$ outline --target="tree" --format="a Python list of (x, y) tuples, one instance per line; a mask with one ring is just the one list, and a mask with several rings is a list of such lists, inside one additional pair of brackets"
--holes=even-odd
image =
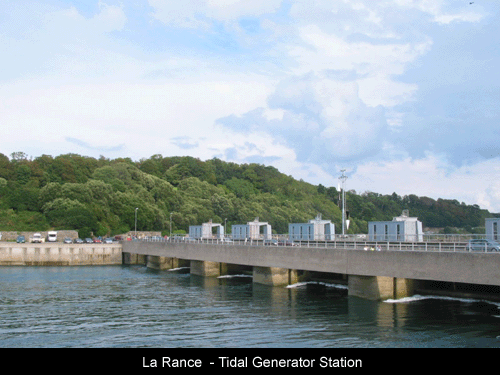
[(28, 156), (26, 153), (19, 151), (17, 152), (15, 152), (11, 153), (11, 159), (13, 163), (17, 163), (21, 162), (26, 161), (28, 160)]
[[(130, 158), (109, 159), (102, 157), (96, 159), (73, 154), (62, 155), (55, 157), (43, 155), (31, 161), (24, 152), (12, 153), (12, 160), (0, 153), (0, 218), (9, 218), (0, 221), (2, 228), (31, 228), (37, 225), (64, 227), (73, 226), (89, 233), (124, 232), (135, 227), (135, 208), (138, 207), (138, 230), (162, 230), (169, 227), (169, 216), (172, 211), (176, 230), (187, 231), (190, 225), (198, 225), (211, 219), (243, 224), (258, 217), (272, 225), (275, 231), (286, 232), (290, 222), (306, 222), (321, 213), (325, 219), (332, 220), (337, 226), (341, 224), (341, 213), (338, 205), (339, 193), (335, 187), (326, 188), (321, 184), (316, 186), (280, 173), (276, 168), (257, 164), (242, 164), (228, 163), (215, 158), (206, 162), (190, 157), (163, 157), (158, 154), (134, 163)], [(408, 208), (412, 216), (417, 216), (426, 226), (467, 228), (469, 232), (485, 224), (483, 219), (494, 215), (476, 205), (469, 206), (455, 200), (433, 199), (412, 194), (402, 197), (394, 193), (387, 195), (371, 192), (358, 194), (354, 191), (347, 191), (346, 199), (351, 221), (350, 231), (367, 231), (367, 221), (390, 220)]]
[(29, 181), (31, 177), (31, 170), (28, 165), (23, 164), (23, 165), (16, 166), (16, 179), (20, 185), (26, 185)]
[(51, 226), (57, 229), (72, 229), (79, 230), (79, 235), (88, 237), (91, 231), (95, 233), (99, 229), (96, 217), (90, 209), (80, 202), (66, 198), (56, 198), (54, 201), (44, 204), (43, 211)]
[(9, 180), (12, 178), (13, 173), (13, 169), (8, 157), (3, 154), (0, 153), (0, 177)]
[(232, 179), (226, 181), (225, 184), (237, 197), (242, 198), (248, 199), (252, 195), (256, 193), (256, 190), (253, 185), (249, 181), (241, 179), (234, 177), (230, 178)]
[(234, 208), (232, 202), (227, 198), (218, 194), (214, 194), (211, 198), (212, 209), (214, 213), (214, 214), (222, 218), (231, 218), (233, 215)]

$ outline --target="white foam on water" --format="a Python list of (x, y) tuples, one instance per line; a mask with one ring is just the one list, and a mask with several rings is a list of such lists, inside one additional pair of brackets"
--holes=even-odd
[(500, 303), (486, 300), (478, 299), (467, 298), (453, 297), (446, 296), (424, 295), (426, 296), (420, 295), (414, 295), (414, 296), (397, 299), (388, 299), (383, 302), (390, 303), (407, 303), (419, 301), (428, 299), (447, 300), (459, 301), (466, 303), (474, 303), (479, 302), (488, 303), (497, 306), (500, 310)]
[(191, 267), (177, 267), (179, 268), (168, 269), (168, 271), (176, 271), (185, 269), (189, 269)]
[(242, 277), (246, 278), (250, 277), (251, 279), (252, 275), (239, 274), (237, 275), (226, 275), (216, 277), (218, 278), (233, 278)]
[(309, 282), (301, 282), (289, 285), (285, 288), (293, 288), (302, 287), (308, 285), (323, 285), (323, 286), (335, 288), (340, 289), (348, 289), (347, 285), (340, 284), (336, 284), (321, 282), (317, 282), (311, 281)]

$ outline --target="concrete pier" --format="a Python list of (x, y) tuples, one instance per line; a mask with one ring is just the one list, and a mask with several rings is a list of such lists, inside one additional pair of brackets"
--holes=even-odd
[(194, 275), (202, 276), (207, 277), (216, 277), (230, 275), (243, 274), (247, 274), (249, 271), (249, 267), (241, 265), (221, 262), (202, 261), (196, 260), (190, 260), (190, 273)]
[(349, 275), (348, 278), (348, 295), (355, 296), (367, 299), (374, 300), (396, 299), (410, 296), (414, 294), (415, 285), (415, 281), (410, 279), (399, 278), (379, 276), (371, 276)]
[(294, 284), (299, 281), (298, 275), (296, 270), (291, 270), (282, 268), (272, 267), (253, 267), (253, 282), (256, 283), (271, 286), (281, 286)]
[(221, 264), (218, 262), (205, 261), (191, 260), (190, 263), (190, 273), (195, 275), (207, 277), (216, 277), (221, 276)]
[(122, 264), (129, 265), (146, 265), (148, 256), (146, 255), (123, 252), (122, 255)]
[(174, 257), (168, 257), (148, 255), (144, 258), (136, 260), (136, 264), (144, 264), (145, 261), (147, 267), (152, 269), (163, 270), (168, 270), (175, 269), (180, 267), (189, 266), (189, 261), (184, 261)]

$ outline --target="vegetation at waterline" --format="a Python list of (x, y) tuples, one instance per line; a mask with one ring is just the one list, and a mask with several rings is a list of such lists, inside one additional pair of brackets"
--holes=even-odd
[[(237, 164), (222, 161), (216, 158), (205, 161), (190, 157), (164, 157), (158, 154), (136, 162), (128, 158), (109, 159), (102, 157), (98, 159), (74, 154), (67, 154), (54, 157), (48, 155), (32, 158), (22, 152), (17, 152), (8, 157), (0, 153), (0, 231), (41, 231), (51, 229), (76, 229), (81, 237), (110, 235), (128, 232), (135, 228), (135, 209), (137, 208), (137, 230), (151, 230), (169, 233), (171, 223), (173, 232), (187, 232), (190, 225), (198, 225), (211, 219), (216, 223), (227, 223), (228, 234), (232, 224), (243, 224), (256, 219), (271, 223), (274, 233), (288, 233), (288, 223), (306, 222), (321, 213), (322, 217), (335, 223), (338, 232), (341, 227), (341, 210), (339, 206), (339, 192), (336, 187), (316, 186), (280, 173), (276, 168), (257, 164)], [(445, 227), (447, 234), (454, 228), (469, 232), (484, 232), (484, 218), (494, 216), (476, 205), (466, 205), (455, 200), (435, 199), (413, 195), (384, 195), (373, 192), (357, 193), (351, 190), (346, 193), (347, 207), (350, 217), (349, 233), (366, 233), (368, 221), (390, 220), (406, 209), (423, 222), (424, 227)]]

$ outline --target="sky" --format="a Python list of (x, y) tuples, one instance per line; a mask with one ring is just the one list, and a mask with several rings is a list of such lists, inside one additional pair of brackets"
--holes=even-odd
[(263, 164), (313, 184), (338, 187), (343, 169), (347, 177), (344, 188), (357, 191), (452, 199), (500, 213), (500, 1), (494, 0), (463, 1), (459, 0), (193, 0), (0, 0), (0, 152), (7, 156), (20, 150), (31, 157), (72, 153), (94, 157), (144, 159), (159, 154), (165, 157), (186, 155), (206, 160), (216, 157), (229, 162)]

